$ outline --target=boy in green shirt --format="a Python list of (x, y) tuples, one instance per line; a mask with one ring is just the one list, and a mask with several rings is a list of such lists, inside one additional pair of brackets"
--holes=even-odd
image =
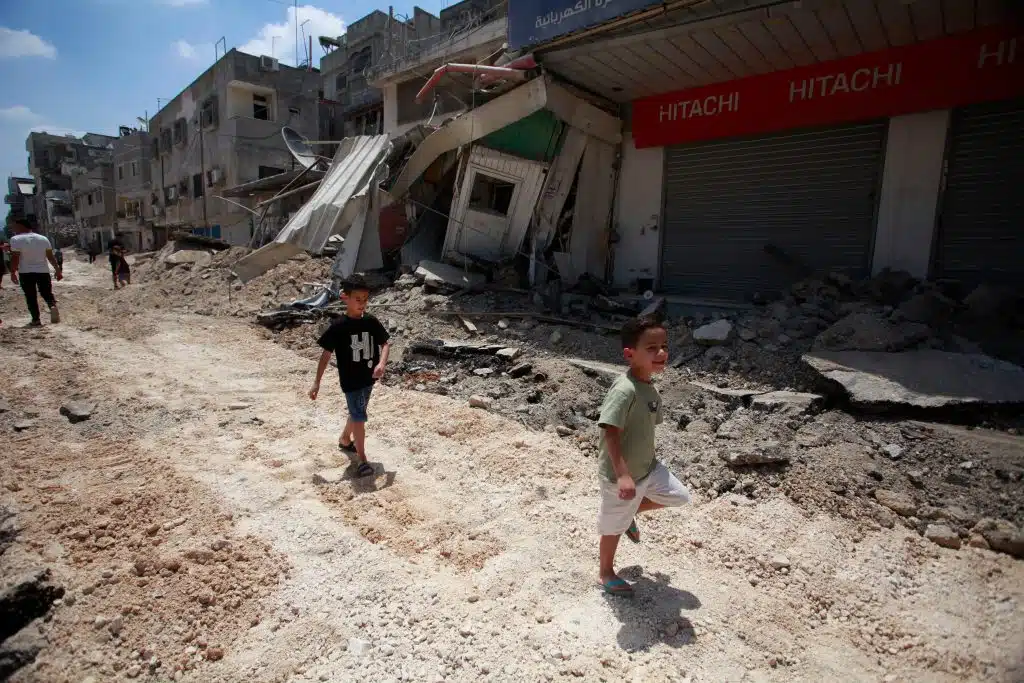
[(690, 494), (680, 481), (655, 458), (655, 426), (662, 421), (662, 406), (659, 392), (651, 382), (653, 375), (664, 372), (668, 354), (667, 330), (659, 320), (651, 317), (642, 317), (627, 321), (622, 330), (622, 343), (629, 370), (615, 381), (602, 404), (599, 422), (602, 432), (600, 459), (601, 501), (599, 517), (600, 549), (600, 580), (605, 591), (610, 594), (632, 597), (634, 588), (614, 572), (614, 560), (620, 537), (624, 532), (631, 541), (638, 543), (641, 537), (634, 517), (641, 512), (690, 503)]

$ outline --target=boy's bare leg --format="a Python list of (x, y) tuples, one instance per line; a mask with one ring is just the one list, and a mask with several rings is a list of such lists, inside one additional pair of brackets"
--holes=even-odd
[(365, 423), (361, 422), (352, 422), (351, 432), (356, 448), (357, 455), (360, 462), (366, 462), (365, 445)]
[(353, 424), (351, 420), (347, 420), (339, 438), (339, 445), (346, 447), (350, 446), (354, 441), (354, 437), (352, 427)]
[(614, 562), (615, 556), (621, 535), (603, 535), (600, 537), (599, 552), (599, 577), (603, 583), (617, 576), (614, 570)]
[(661, 504), (655, 502), (645, 497), (638, 508), (637, 513), (664, 508), (665, 506)]

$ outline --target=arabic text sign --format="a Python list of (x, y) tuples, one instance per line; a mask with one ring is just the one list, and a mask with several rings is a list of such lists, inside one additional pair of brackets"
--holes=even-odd
[(510, 0), (508, 14), (508, 40), (510, 49), (515, 50), (527, 46), (545, 42), (553, 38), (605, 22), (625, 14), (654, 5), (659, 4), (658, 0)]
[(669, 145), (716, 138), (771, 132), (809, 126), (847, 122), (960, 106), (976, 102), (1006, 99), (1024, 95), (1024, 32), (1019, 28), (1001, 27), (744, 79), (645, 98), (633, 103), (633, 134), (637, 148)]

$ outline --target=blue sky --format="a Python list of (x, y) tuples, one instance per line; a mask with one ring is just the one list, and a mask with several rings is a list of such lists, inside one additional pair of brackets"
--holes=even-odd
[[(223, 36), (228, 46), (259, 54), (274, 53), (284, 63), (294, 63), (294, 36), (292, 3), (279, 0), (0, 0), (0, 170), (5, 194), (7, 175), (27, 175), (26, 135), (33, 129), (62, 133), (95, 132), (116, 135), (118, 125), (136, 125), (136, 117), (155, 114), (158, 98), (172, 98), (214, 62), (214, 43)], [(315, 37), (342, 33), (345, 23), (359, 19), (374, 9), (388, 10), (371, 0), (318, 0), (310, 5), (299, 1), (299, 23), (309, 19), (305, 35), (314, 35), (314, 63), (324, 54)], [(436, 15), (445, 0), (426, 0), (417, 4)], [(397, 14), (411, 14), (412, 4), (393, 2)], [(300, 46), (300, 60), (306, 57)]]

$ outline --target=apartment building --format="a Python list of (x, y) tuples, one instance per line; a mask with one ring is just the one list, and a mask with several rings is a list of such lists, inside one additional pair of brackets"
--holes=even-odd
[(247, 244), (253, 232), (251, 213), (220, 198), (223, 189), (289, 171), (296, 165), (279, 132), (286, 125), (311, 138), (317, 135), (318, 105), (321, 77), (318, 69), (297, 68), (279, 64), (275, 58), (247, 54), (232, 48), (149, 120), (150, 178), (156, 195), (153, 222), (157, 230), (186, 230), (238, 244)]
[(120, 130), (121, 135), (112, 145), (114, 200), (116, 215), (116, 232), (124, 244), (131, 249), (145, 251), (157, 248), (166, 242), (166, 230), (161, 228), (159, 236), (153, 229), (153, 207), (157, 200), (152, 183), (152, 141), (148, 132), (123, 126)]
[(110, 146), (115, 137), (87, 132), (82, 138), (70, 135), (55, 135), (44, 132), (32, 132), (27, 137), (28, 169), (35, 182), (33, 214), (37, 217), (40, 231), (54, 238), (57, 232), (66, 232), (74, 229), (75, 215), (72, 192), (72, 174), (77, 171), (89, 170), (98, 163), (109, 160)]
[[(75, 241), (82, 248), (90, 244), (97, 244), (104, 249), (115, 236), (116, 224), (116, 211), (114, 185), (114, 169), (110, 160), (103, 160), (93, 164), (91, 168), (78, 167), (71, 172), (71, 192), (74, 221), (77, 233)], [(129, 243), (129, 247), (138, 247)]]
[(32, 178), (8, 176), (8, 191), (4, 199), (5, 203), (10, 207), (9, 214), (12, 218), (32, 221), (36, 220), (35, 207), (35, 199), (36, 181)]
[(418, 48), (419, 43), (438, 34), (441, 29), (440, 18), (416, 6), (411, 18), (393, 16), (377, 10), (347, 26), (346, 34), (336, 38), (320, 37), (320, 44), (329, 52), (319, 61), (323, 80), (324, 102), (330, 109), (327, 117), (321, 123), (322, 134), (334, 139), (356, 135), (378, 134), (383, 132), (383, 97), (381, 91), (367, 80), (367, 74), (374, 66), (391, 60), (397, 55), (403, 56)]
[(475, 99), (469, 78), (444, 78), (423, 102), (416, 102), (416, 96), (437, 67), (450, 63), (477, 63), (501, 50), (506, 40), (507, 4), (498, 0), (464, 0), (442, 10), (438, 17), (431, 19), (433, 15), (417, 17), (424, 31), (404, 43), (386, 58), (368, 68), (365, 75), (368, 83), (382, 92), (383, 131), (395, 138), (422, 122), (437, 124), (459, 112), (472, 108)]

